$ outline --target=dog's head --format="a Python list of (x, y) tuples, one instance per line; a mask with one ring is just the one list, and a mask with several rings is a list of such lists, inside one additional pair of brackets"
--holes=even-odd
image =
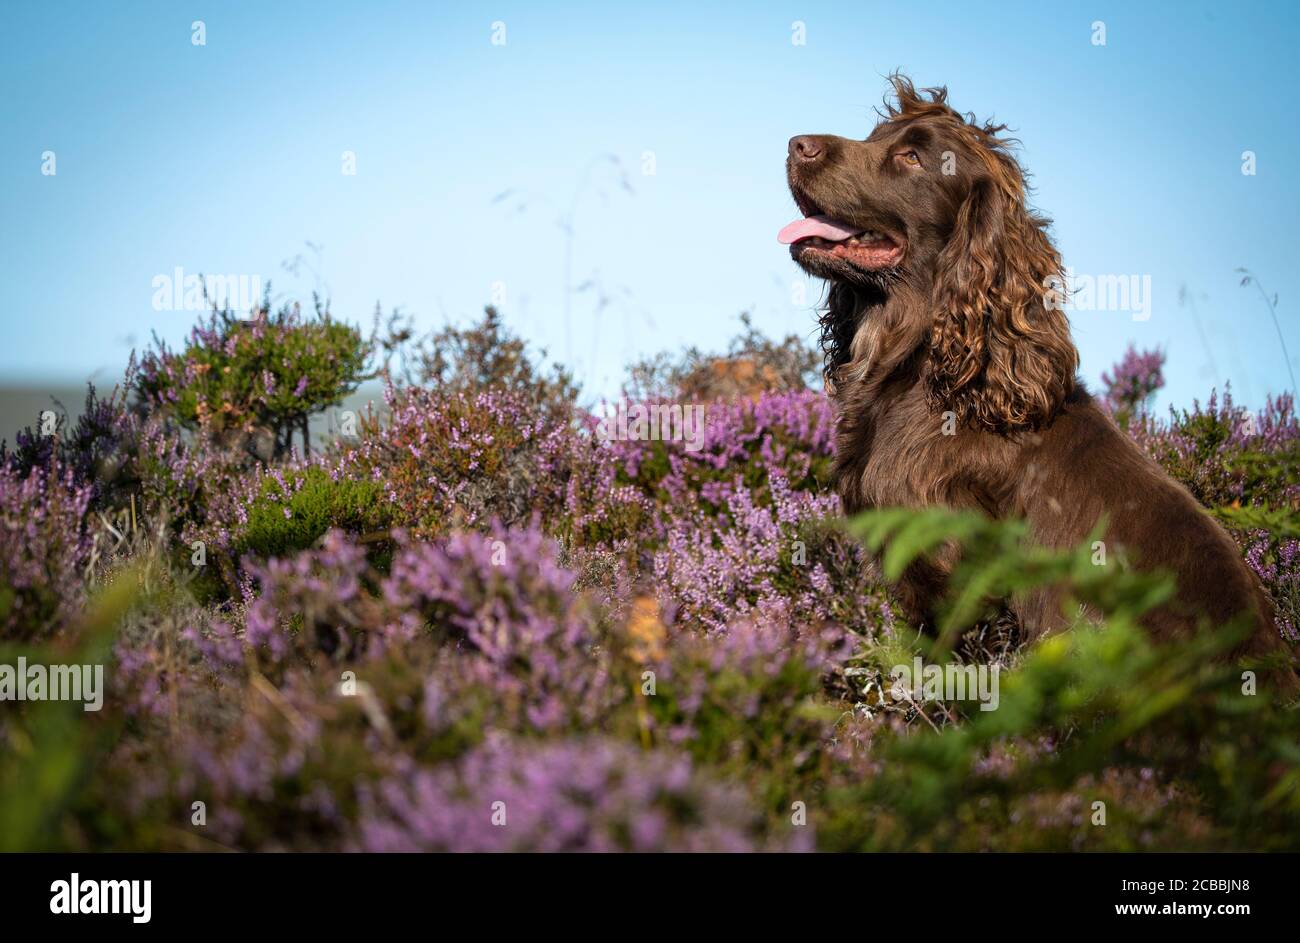
[(1000, 431), (1039, 427), (1054, 414), (1073, 385), (1077, 356), (1064, 314), (1052, 303), (1063, 283), (1060, 257), (1046, 234), (1048, 221), (1027, 208), (1024, 175), (998, 125), (977, 123), (948, 107), (944, 88), (917, 92), (906, 78), (892, 78), (895, 97), (870, 135), (862, 142), (828, 135), (801, 135), (790, 140), (787, 169), (791, 192), (804, 217), (783, 228), (779, 237), (806, 272), (831, 281), (830, 307), (823, 322), (828, 375), (849, 360), (849, 343), (863, 321), (901, 290), (926, 301), (906, 313), (911, 334), (928, 343), (927, 388), (933, 408), (954, 411), (960, 420), (976, 427)]

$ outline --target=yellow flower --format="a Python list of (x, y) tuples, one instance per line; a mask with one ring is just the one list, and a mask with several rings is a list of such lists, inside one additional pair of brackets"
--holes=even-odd
[(631, 642), (631, 652), (633, 659), (642, 664), (662, 659), (664, 655), (663, 644), (666, 637), (666, 629), (660, 620), (658, 602), (651, 596), (640, 596), (633, 601), (627, 625), (627, 632)]

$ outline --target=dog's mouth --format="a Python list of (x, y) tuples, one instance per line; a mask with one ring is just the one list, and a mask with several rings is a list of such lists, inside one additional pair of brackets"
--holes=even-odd
[(838, 259), (864, 271), (877, 272), (897, 267), (905, 254), (906, 242), (902, 237), (876, 229), (859, 227), (823, 214), (815, 214), (795, 221), (784, 227), (777, 236), (780, 243), (792, 246), (792, 253), (798, 261), (806, 253), (818, 253)]

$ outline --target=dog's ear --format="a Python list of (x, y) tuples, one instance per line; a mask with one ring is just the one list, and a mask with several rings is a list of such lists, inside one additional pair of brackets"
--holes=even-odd
[(1079, 357), (1070, 337), (1068, 321), (1056, 300), (1062, 279), (1060, 258), (1045, 232), (1047, 221), (1026, 209), (1021, 173), (1010, 159), (1000, 155), (992, 159), (1000, 171), (976, 181), (960, 207), (952, 237), (937, 261), (934, 301), (935, 318), (930, 337), (927, 388), (932, 410), (954, 412), (959, 423), (1000, 432), (1038, 428), (1052, 417), (1073, 387)]

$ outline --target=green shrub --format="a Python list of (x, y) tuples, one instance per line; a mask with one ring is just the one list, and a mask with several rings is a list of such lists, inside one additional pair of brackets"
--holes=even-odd
[(137, 393), (143, 402), (187, 426), (225, 440), (240, 441), (261, 458), (258, 435), (270, 436), (272, 459), (289, 454), (294, 434), (301, 432), (304, 452), (310, 452), (307, 424), (309, 415), (338, 404), (363, 381), (370, 345), (355, 327), (338, 322), (318, 303), (314, 318), (304, 319), (295, 305), (269, 315), (266, 300), (250, 319), (239, 319), (229, 310), (215, 311), (193, 329), (183, 351), (174, 352), (155, 337), (156, 348), (143, 355), (135, 381)]
[(238, 532), (232, 545), (236, 557), (249, 553), (262, 558), (283, 556), (312, 547), (329, 529), (337, 529), (372, 540), (384, 537), (395, 519), (394, 509), (380, 481), (334, 478), (320, 466), (310, 466), (285, 478), (270, 475), (263, 477), (257, 497), (247, 509), (247, 521)]
[[(889, 510), (862, 516), (853, 526), (875, 544), (889, 538), (884, 565), (892, 573), (951, 539), (963, 546), (941, 624), (952, 627), (967, 620), (981, 598), (1048, 584), (1061, 586), (1073, 612), (1082, 601), (1106, 615), (1103, 628), (1083, 623), (1030, 649), (1016, 669), (1003, 677), (997, 710), (971, 712), (967, 719), (938, 731), (925, 728), (883, 736), (875, 745), (875, 774), (867, 781), (840, 780), (828, 792), (820, 844), (827, 849), (987, 850), (1295, 848), (1300, 825), (1300, 751), (1296, 750), (1300, 716), (1280, 705), (1265, 685), (1254, 695), (1240, 669), (1216, 657), (1236, 644), (1244, 627), (1233, 627), (1155, 646), (1139, 626), (1139, 617), (1171, 590), (1168, 579), (1090, 563), (1089, 544), (1058, 554), (1025, 543), (1023, 525), (950, 512)], [(1072, 810), (1062, 818), (1043, 810)]]

